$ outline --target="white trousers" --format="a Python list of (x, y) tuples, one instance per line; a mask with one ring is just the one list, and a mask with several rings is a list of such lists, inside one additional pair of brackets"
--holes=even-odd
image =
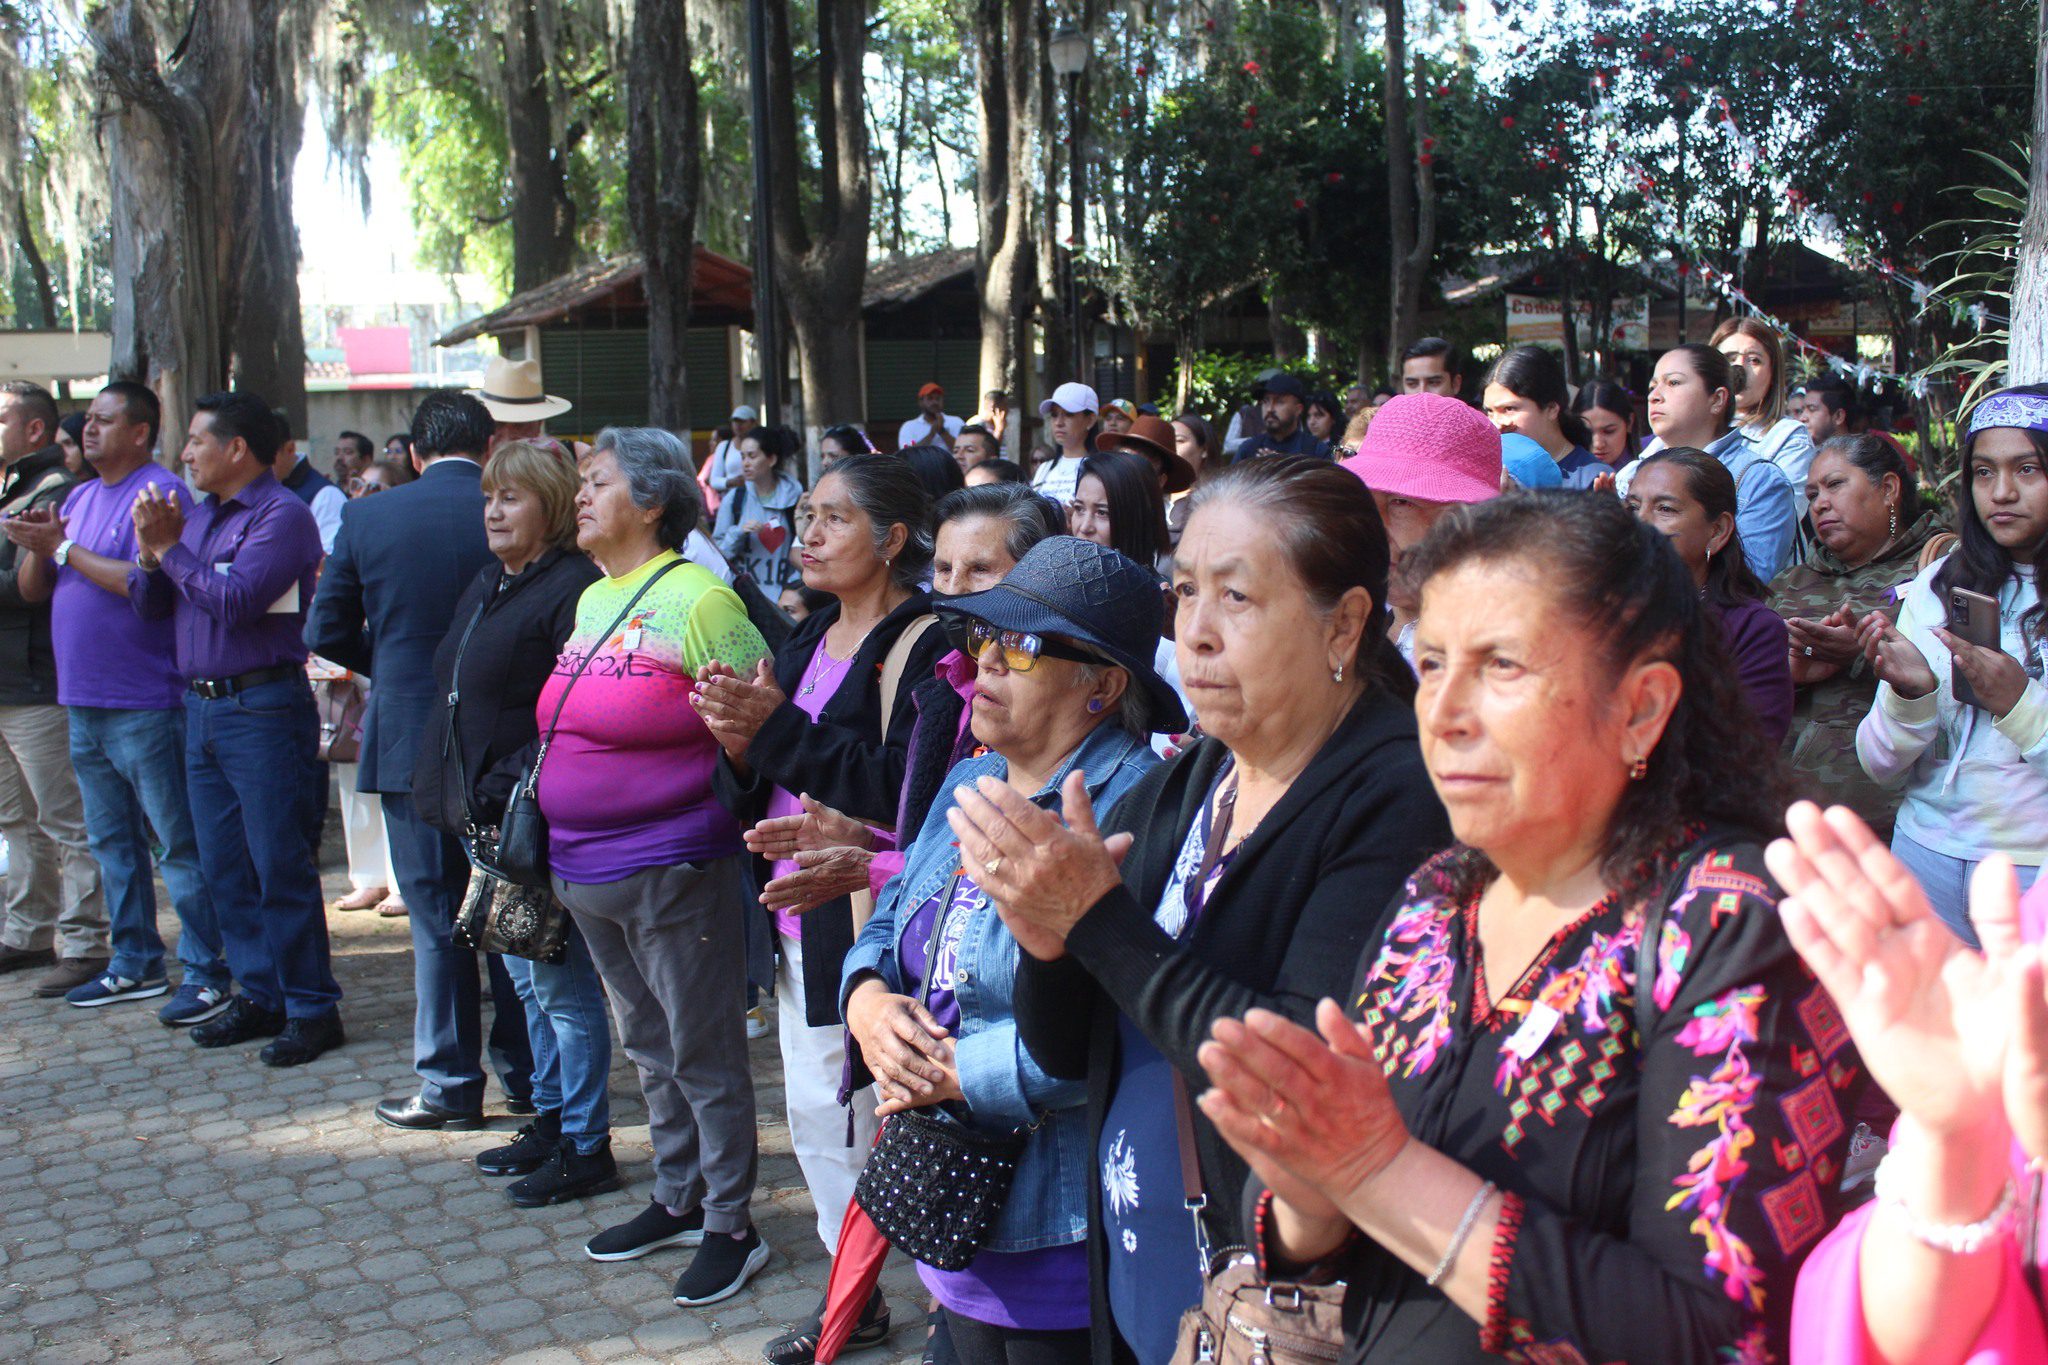
[(352, 889), (356, 891), (382, 886), (395, 893), (399, 882), (392, 867), (379, 794), (356, 791), (359, 764), (332, 764), (339, 789), (348, 871)]
[(797, 941), (781, 937), (776, 992), (780, 1049), (784, 1068), (787, 1114), (794, 1154), (816, 1205), (818, 1233), (829, 1255), (836, 1253), (844, 1218), (858, 1178), (880, 1125), (873, 1112), (878, 1102), (871, 1086), (852, 1095), (853, 1143), (847, 1146), (847, 1114), (837, 1101), (845, 1057), (842, 1029), (838, 1026), (814, 1028), (806, 1024), (802, 951)]

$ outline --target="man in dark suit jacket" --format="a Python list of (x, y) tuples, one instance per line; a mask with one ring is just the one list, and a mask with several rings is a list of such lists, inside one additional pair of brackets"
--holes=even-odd
[[(426, 825), (413, 806), (411, 787), (419, 739), (433, 707), (444, 703), (436, 690), (432, 656), (453, 623), (456, 602), (492, 556), (484, 534), (481, 467), (495, 424), (481, 403), (466, 394), (430, 394), (415, 414), (411, 435), (418, 481), (348, 504), (307, 623), (306, 642), (316, 653), (371, 678), (360, 762), (359, 789), (380, 794), (392, 860), (409, 913), (415, 960), (415, 1069), (422, 1083), (418, 1095), (379, 1104), (376, 1115), (391, 1126), (414, 1129), (480, 1128), (484, 1082), (476, 953), (454, 941), (453, 927), (470, 871), (461, 842)], [(530, 1112), (532, 1061), (522, 1006), (500, 961), (487, 954), (494, 1004), (490, 1051), (513, 1111)]]

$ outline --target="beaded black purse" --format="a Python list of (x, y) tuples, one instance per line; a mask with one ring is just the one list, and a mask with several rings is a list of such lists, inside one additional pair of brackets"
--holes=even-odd
[(922, 1263), (942, 1271), (960, 1271), (974, 1259), (1004, 1206), (1025, 1140), (1021, 1134), (988, 1136), (932, 1108), (902, 1111), (887, 1118), (857, 1182), (855, 1198), (873, 1223), (894, 1246)]

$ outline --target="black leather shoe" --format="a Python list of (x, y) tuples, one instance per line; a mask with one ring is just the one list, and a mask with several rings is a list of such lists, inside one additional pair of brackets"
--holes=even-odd
[(558, 1143), (543, 1165), (535, 1172), (509, 1187), (508, 1193), (513, 1205), (524, 1208), (546, 1207), (590, 1195), (619, 1189), (621, 1181), (608, 1141), (597, 1152), (587, 1155), (578, 1153), (572, 1142), (565, 1139)]
[(402, 1100), (390, 1100), (379, 1104), (375, 1111), (376, 1117), (386, 1125), (409, 1130), (473, 1130), (483, 1127), (483, 1117), (480, 1110), (460, 1111), (443, 1108), (415, 1095)]
[(506, 1111), (509, 1115), (523, 1117), (534, 1116), (537, 1111), (536, 1106), (530, 1098), (511, 1097), (506, 1099), (505, 1104)]
[(264, 1065), (281, 1068), (301, 1065), (311, 1062), (328, 1051), (344, 1044), (346, 1039), (338, 1011), (331, 1011), (325, 1015), (308, 1019), (290, 1018), (276, 1039), (258, 1054)]
[(475, 1159), (478, 1170), (488, 1176), (526, 1176), (542, 1168), (561, 1140), (559, 1111), (539, 1111), (532, 1122), (519, 1129), (510, 1144), (482, 1151)]
[(283, 1013), (269, 1011), (255, 1005), (244, 995), (235, 995), (225, 1010), (213, 1019), (192, 1028), (189, 1035), (196, 1046), (204, 1048), (223, 1048), (262, 1038), (275, 1038), (283, 1032), (287, 1022)]

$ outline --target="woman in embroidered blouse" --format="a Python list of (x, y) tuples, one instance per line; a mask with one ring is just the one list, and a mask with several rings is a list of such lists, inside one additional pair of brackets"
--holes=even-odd
[(1210, 1200), (1198, 1234), (1184, 1203), (1174, 1092), (1201, 1084), (1194, 1054), (1214, 1017), (1263, 1005), (1306, 1019), (1317, 999), (1339, 990), (1409, 868), (1448, 841), (1449, 828), (1424, 776), (1406, 691), (1413, 680), (1385, 637), (1386, 537), (1370, 494), (1355, 476), (1324, 459), (1276, 457), (1236, 464), (1200, 486), (1175, 565), (1176, 654), (1206, 736), (1158, 769), (1097, 822), (1094, 804), (1068, 796), (1061, 822), (1004, 783), (957, 791), (951, 819), (968, 871), (990, 894), (1023, 949), (1014, 997), (1020, 1039), (1048, 1075), (1088, 1081), (1088, 1151), (1100, 1176), (1089, 1182), (1093, 1356), (1101, 1363), (1133, 1353), (1146, 1365), (1165, 1365), (1179, 1314), (1199, 1298), (1203, 1240), (1217, 1249), (1243, 1241), (1234, 1201), (1246, 1170), (1202, 1115), (1191, 1114), (1193, 1154)]
[(2041, 1204), (2042, 1170), (2048, 1163), (2048, 992), (2040, 969), (2048, 883), (2040, 883), (2020, 902), (2009, 859), (1990, 860), (1971, 886), (1971, 910), (1985, 944), (1979, 955), (1943, 928), (1914, 877), (1851, 811), (1802, 803), (1787, 814), (1790, 839), (1772, 844), (1769, 860), (1790, 893), (1780, 911), (1805, 961), (1841, 1003), (1843, 1021), (1882, 1084), (1904, 1107), (1878, 1175), (1878, 1198), (1847, 1217), (1808, 1259), (1798, 1278), (1792, 1343), (1800, 1365), (1952, 1364), (2011, 1365), (2048, 1360), (2048, 1313), (2041, 1291), (2047, 1212)]
[(1253, 1244), (1275, 1279), (1330, 1273), (1344, 1279), (1348, 1361), (1476, 1361), (1487, 1357), (1668, 1363), (1783, 1359), (1793, 1274), (1824, 1229), (1847, 1138), (1839, 1093), (1861, 1080), (1858, 1062), (1829, 1000), (1805, 972), (1780, 926), (1758, 846), (1777, 807), (1774, 756), (1733, 704), (1734, 677), (1690, 576), (1664, 538), (1612, 500), (1548, 491), (1454, 510), (1414, 554), (1422, 592), (1416, 706), (1425, 758), (1460, 842), (1412, 877), (1380, 945), (1363, 959), (1351, 1014), (1324, 1000), (1313, 1032), (1263, 1011), (1218, 1020), (1200, 1058), (1213, 1084), (1200, 1106), (1254, 1169)]

